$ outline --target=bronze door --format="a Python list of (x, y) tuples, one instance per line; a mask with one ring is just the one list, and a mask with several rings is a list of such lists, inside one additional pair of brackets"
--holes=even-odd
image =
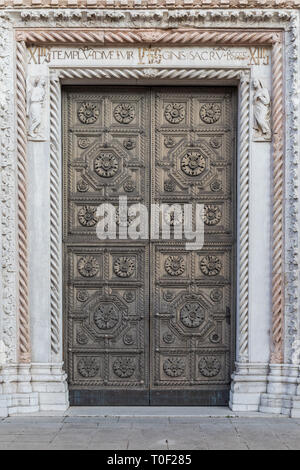
[[(235, 226), (234, 221), (235, 193), (235, 94), (232, 88), (166, 87), (162, 88), (126, 87), (66, 87), (63, 94), (63, 158), (64, 330), (65, 360), (69, 383), (71, 405), (167, 405), (225, 405), (228, 401), (230, 378), (234, 353), (234, 307)], [(127, 196), (128, 204), (143, 203), (150, 210), (150, 204), (204, 204), (205, 243), (202, 249), (186, 250), (186, 240), (162, 239), (129, 239), (101, 240), (96, 236), (97, 208), (102, 202), (118, 206), (120, 196)], [(125, 224), (117, 208), (115, 216), (117, 227)], [(179, 221), (171, 214), (171, 233)]]

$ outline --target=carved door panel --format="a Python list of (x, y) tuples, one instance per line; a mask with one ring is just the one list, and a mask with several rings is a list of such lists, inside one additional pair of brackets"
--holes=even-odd
[[(234, 221), (233, 217), (234, 193), (234, 138), (235, 134), (234, 95), (231, 89), (170, 88), (154, 90), (152, 105), (154, 109), (152, 140), (152, 171), (155, 176), (152, 180), (152, 198), (155, 203), (172, 205), (204, 204), (204, 247), (200, 250), (186, 250), (185, 242), (174, 240), (151, 242), (151, 256), (153, 260), (151, 278), (152, 293), (151, 318), (151, 392), (150, 399), (152, 404), (193, 404), (214, 405), (227, 403), (233, 356), (233, 324), (230, 312), (234, 311), (232, 284), (234, 261)], [(178, 222), (174, 214), (173, 227)]]
[[(111, 240), (101, 241), (96, 237), (97, 207), (102, 203), (109, 203), (118, 206), (120, 196), (127, 196), (129, 204), (140, 202), (149, 206), (149, 173), (150, 163), (149, 146), (150, 138), (149, 113), (150, 97), (149, 90), (121, 88), (75, 89), (71, 87), (64, 92), (63, 112), (64, 126), (64, 236), (65, 258), (65, 356), (67, 365), (71, 404), (127, 404), (149, 404), (149, 272), (149, 241)], [(116, 215), (116, 224), (124, 223), (117, 210)]]
[[(221, 405), (227, 403), (233, 352), (233, 327), (234, 297), (233, 293), (234, 241), (234, 139), (235, 135), (234, 94), (231, 89), (113, 87), (83, 88), (67, 87), (63, 95), (63, 176), (64, 292), (65, 358), (72, 405), (129, 404), (186, 404)], [(139, 202), (150, 208), (150, 203), (204, 204), (205, 244), (202, 250), (186, 250), (186, 240), (99, 240), (96, 235), (97, 207), (102, 203), (118, 204), (120, 196), (128, 196), (128, 205)], [(116, 212), (117, 225), (123, 223)]]

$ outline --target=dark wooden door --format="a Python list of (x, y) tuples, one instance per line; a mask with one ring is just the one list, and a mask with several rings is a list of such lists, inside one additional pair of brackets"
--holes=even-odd
[[(235, 159), (235, 113), (234, 90), (229, 88), (177, 88), (111, 87), (83, 88), (67, 87), (63, 94), (63, 204), (65, 360), (69, 383), (71, 405), (167, 405), (222, 405), (227, 404), (234, 349), (234, 255)], [(120, 239), (102, 241), (96, 236), (97, 206), (108, 203), (118, 206), (120, 196), (127, 196), (128, 205), (142, 203), (150, 210), (150, 204), (204, 204), (205, 246), (200, 250), (186, 250), (186, 240), (153, 240), (150, 236), (142, 240)], [(115, 218), (118, 227), (130, 223), (130, 217), (124, 221), (117, 208)], [(174, 213), (171, 218), (173, 229), (178, 222)]]

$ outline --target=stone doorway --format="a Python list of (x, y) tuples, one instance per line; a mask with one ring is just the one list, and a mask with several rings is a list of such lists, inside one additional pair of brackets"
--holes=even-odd
[[(236, 100), (234, 87), (64, 87), (63, 92), (63, 175), (64, 203), (63, 208), (65, 361), (69, 380), (70, 402), (74, 405), (224, 405), (228, 403), (230, 380), (234, 355), (235, 281), (235, 172)], [(128, 205), (141, 203), (150, 208), (150, 203), (179, 205), (202, 203), (204, 207), (205, 244), (201, 250), (186, 250), (185, 241), (144, 239), (100, 241), (96, 236), (97, 208), (103, 202), (118, 206), (120, 196), (128, 196)], [(116, 224), (125, 223), (116, 209)], [(171, 224), (175, 230), (177, 221), (174, 214)]]

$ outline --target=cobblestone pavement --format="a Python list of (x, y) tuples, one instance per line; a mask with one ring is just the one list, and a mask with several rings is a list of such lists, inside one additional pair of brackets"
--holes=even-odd
[(87, 415), (81, 416), (72, 414), (61, 416), (16, 416), (5, 418), (0, 418), (0, 450), (7, 449), (69, 449), (90, 450), (94, 449), (117, 450), (136, 449), (153, 450), (234, 449), (238, 450), (271, 449), (300, 449), (300, 419), (272, 416), (260, 416), (254, 413), (248, 415), (244, 414), (239, 416), (223, 413), (184, 416), (184, 412), (167, 416), (167, 412), (144, 416), (140, 414), (133, 415), (125, 414), (117, 416), (111, 414), (98, 416), (94, 412), (91, 416)]

